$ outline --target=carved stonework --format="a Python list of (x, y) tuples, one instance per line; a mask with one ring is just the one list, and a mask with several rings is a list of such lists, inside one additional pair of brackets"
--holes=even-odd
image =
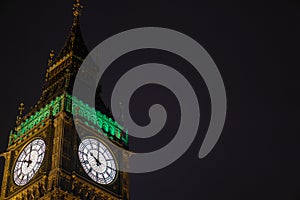
[[(128, 199), (129, 187), (128, 174), (120, 172), (114, 167), (115, 176), (110, 183), (100, 183), (91, 179), (83, 168), (79, 159), (79, 145), (81, 141), (81, 135), (78, 135), (74, 123), (79, 124), (85, 132), (96, 138), (107, 138), (115, 144), (122, 148), (128, 148), (128, 134), (125, 128), (113, 119), (111, 113), (98, 96), (96, 109), (91, 107), (78, 98), (71, 95), (73, 83), (78, 70), (81, 64), (88, 53), (81, 34), (80, 27), (79, 18), (82, 12), (82, 7), (80, 0), (76, 0), (74, 6), (73, 14), (74, 18), (70, 32), (63, 47), (57, 55), (51, 50), (47, 64), (48, 67), (41, 97), (37, 103), (27, 114), (23, 115), (24, 108), (24, 104), (20, 104), (16, 125), (10, 133), (7, 152), (0, 154), (0, 156), (5, 158), (5, 164), (4, 168), (0, 200), (52, 200), (56, 199), (73, 200), (115, 200)], [(45, 144), (43, 152), (44, 158), (35, 162), (31, 156), (33, 151), (38, 151), (38, 148), (26, 151), (25, 157), (18, 161), (24, 149), (35, 139), (43, 140)], [(26, 180), (27, 176), (20, 176), (20, 172), (24, 166), (31, 170), (35, 169), (33, 175), (25, 184), (18, 184), (14, 177)], [(95, 76), (93, 70), (86, 73), (88, 77)], [(39, 168), (29, 167), (33, 163), (38, 163)], [(36, 158), (43, 153), (36, 153)], [(101, 164), (98, 156), (98, 165)], [(120, 158), (117, 162), (123, 162)], [(23, 163), (17, 167), (17, 163)], [(128, 159), (125, 155), (123, 159)], [(16, 171), (13, 169), (21, 169)]]

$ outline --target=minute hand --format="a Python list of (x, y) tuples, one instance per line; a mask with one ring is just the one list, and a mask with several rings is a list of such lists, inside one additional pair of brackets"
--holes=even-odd
[(32, 144), (31, 144), (29, 158), (28, 157), (27, 167), (29, 167), (29, 165), (33, 162), (29, 159), (31, 159), (32, 148)]
[(92, 154), (94, 153), (90, 153), (91, 156), (96, 160), (97, 166), (101, 165), (101, 164), (97, 158)]

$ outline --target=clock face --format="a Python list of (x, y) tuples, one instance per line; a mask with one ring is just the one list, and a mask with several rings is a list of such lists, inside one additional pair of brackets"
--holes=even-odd
[(25, 147), (23, 151), (20, 154), (16, 162), (15, 167), (13, 173), (13, 179), (16, 184), (20, 186), (22, 186), (28, 183), (33, 177), (36, 174), (40, 167), (44, 158), (46, 146), (45, 142), (41, 139), (35, 139)]
[(114, 158), (112, 154), (108, 148), (101, 142), (95, 139), (89, 138), (88, 139), (84, 139), (79, 146), (78, 153), (79, 159), (84, 170), (88, 175), (88, 176), (96, 182), (104, 185), (112, 183), (116, 176), (117, 171), (116, 167), (116, 163)]

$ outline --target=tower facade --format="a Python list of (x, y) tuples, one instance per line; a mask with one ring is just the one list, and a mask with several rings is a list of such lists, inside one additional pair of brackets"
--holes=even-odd
[[(1, 192), (1, 199), (25, 200), (42, 199), (78, 199), (89, 200), (104, 199), (108, 200), (123, 199), (129, 199), (129, 183), (127, 173), (118, 170), (118, 162), (126, 162), (125, 155), (120, 155), (112, 150), (111, 145), (117, 145), (122, 148), (128, 149), (128, 135), (123, 127), (114, 120), (109, 110), (98, 96), (96, 102), (96, 108), (91, 107), (82, 99), (72, 96), (72, 88), (76, 74), (82, 62), (88, 53), (81, 34), (79, 20), (81, 13), (82, 5), (76, 0), (73, 9), (74, 20), (70, 32), (61, 51), (55, 57), (54, 50), (50, 52), (45, 82), (41, 97), (29, 113), (23, 116), (24, 105), (20, 104), (20, 112), (16, 122), (16, 126), (10, 133), (7, 151), (1, 155), (5, 158), (5, 164)], [(86, 77), (92, 77), (96, 72), (86, 72)]]

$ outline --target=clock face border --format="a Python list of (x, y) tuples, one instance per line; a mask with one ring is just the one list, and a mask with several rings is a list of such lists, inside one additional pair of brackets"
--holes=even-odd
[[(78, 146), (77, 154), (81, 168), (82, 168), (84, 173), (88, 176), (88, 178), (97, 184), (104, 186), (109, 186), (114, 184), (118, 179), (119, 173), (118, 166), (118, 162), (115, 155), (109, 146), (101, 139), (97, 137), (93, 136), (89, 136), (80, 140), (80, 142)], [(112, 181), (108, 183), (101, 183), (93, 179), (86, 170), (84, 166), (82, 165), (84, 164), (81, 160), (79, 153), (80, 153), (80, 148), (79, 148), (82, 143), (83, 145), (83, 141), (88, 140), (86, 139), (91, 139), (101, 143), (107, 150), (111, 155), (113, 159), (113, 161), (115, 165), (115, 175)]]
[[(43, 164), (45, 159), (47, 146), (46, 143), (45, 139), (40, 137), (36, 137), (25, 144), (20, 150), (17, 155), (13, 165), (11, 173), (11, 177), (12, 181), (16, 186), (21, 187), (25, 186), (33, 180), (36, 175), (37, 175)], [(40, 162), (41, 162), (32, 176), (32, 177), (29, 178), (26, 183), (23, 184), (19, 183), (21, 184), (16, 183), (15, 178), (15, 171), (16, 167), (21, 155), (28, 146), (36, 140), (41, 140), (43, 142), (44, 150), (42, 153), (42, 158)], [(25, 157), (26, 159), (26, 156)]]

